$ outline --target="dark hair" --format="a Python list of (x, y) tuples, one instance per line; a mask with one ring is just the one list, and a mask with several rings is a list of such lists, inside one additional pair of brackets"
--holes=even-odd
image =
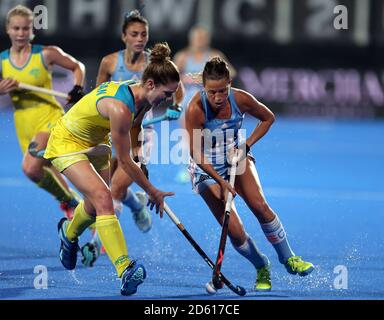
[(157, 43), (151, 50), (149, 59), (149, 63), (145, 69), (142, 75), (142, 83), (144, 83), (150, 78), (154, 80), (155, 85), (159, 84), (166, 85), (171, 82), (180, 82), (180, 77), (178, 69), (174, 63), (170, 59), (171, 50), (166, 42), (162, 43)]
[(217, 56), (206, 62), (202, 76), (203, 82), (203, 84), (205, 84), (207, 80), (219, 80), (224, 78), (230, 80), (230, 72), (228, 66), (228, 64), (221, 58)]
[(125, 36), (126, 30), (131, 24), (138, 22), (148, 26), (148, 22), (146, 18), (143, 16), (141, 14), (138, 10), (134, 10), (128, 13), (124, 16), (124, 20), (122, 28), (122, 32)]

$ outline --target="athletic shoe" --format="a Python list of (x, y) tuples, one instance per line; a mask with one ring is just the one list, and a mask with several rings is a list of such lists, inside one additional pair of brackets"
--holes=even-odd
[(58, 232), (59, 238), (61, 242), (59, 253), (60, 260), (64, 267), (69, 270), (73, 270), (76, 266), (77, 258), (77, 252), (79, 249), (78, 240), (74, 241), (73, 242), (67, 239), (66, 234), (67, 227), (70, 222), (67, 218), (62, 218), (58, 225)]
[(255, 285), (255, 290), (258, 291), (270, 291), (272, 287), (272, 285), (270, 275), (270, 267), (268, 264), (267, 266), (257, 269), (257, 277)]
[(134, 221), (140, 231), (144, 232), (144, 233), (149, 231), (151, 229), (152, 225), (152, 220), (151, 213), (148, 211), (146, 206), (147, 202), (147, 198), (145, 193), (143, 192), (136, 192), (136, 195), (142, 205), (141, 209), (136, 211), (132, 210), (133, 216)]
[(308, 262), (302, 260), (300, 256), (293, 256), (289, 258), (285, 264), (285, 266), (287, 270), (290, 274), (298, 274), (301, 276), (305, 276), (310, 274), (314, 269), (314, 267), (312, 263)]
[(136, 263), (136, 261), (132, 261), (129, 265), (124, 271), (122, 275), (121, 282), (121, 294), (125, 296), (130, 295), (131, 295), (137, 292), (137, 287), (143, 282), (146, 277), (146, 271), (143, 265), (139, 264)]
[(88, 267), (92, 267), (94, 263), (100, 255), (101, 251), (97, 243), (97, 242), (93, 243), (87, 243), (81, 248), (82, 260), (81, 260), (84, 266)]

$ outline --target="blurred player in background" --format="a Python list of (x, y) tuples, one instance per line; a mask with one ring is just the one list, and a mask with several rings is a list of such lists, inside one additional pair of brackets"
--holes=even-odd
[[(192, 28), (189, 33), (189, 42), (187, 47), (175, 54), (174, 61), (180, 70), (182, 82), (185, 88), (185, 93), (182, 105), (184, 109), (187, 107), (188, 103), (195, 93), (201, 90), (201, 74), (207, 61), (216, 56), (222, 57), (223, 59), (227, 60), (224, 54), (220, 51), (211, 47), (211, 36), (208, 30), (204, 26), (198, 25)], [(177, 173), (176, 180), (181, 183), (186, 183), (190, 181), (189, 175), (186, 169), (184, 167)], [(229, 65), (230, 72), (232, 79), (236, 76), (236, 69), (231, 65)], [(182, 127), (184, 124), (183, 118), (181, 121)], [(188, 149), (188, 145), (183, 145), (183, 147)], [(183, 141), (188, 141), (188, 139), (183, 139)]]
[(64, 218), (58, 224), (60, 243), (60, 259), (64, 267), (70, 270), (76, 268), (79, 237), (87, 227), (95, 223), (97, 231), (103, 245), (121, 280), (121, 295), (129, 295), (135, 293), (146, 276), (145, 267), (129, 258), (126, 244), (119, 221), (115, 215), (111, 193), (109, 188), (110, 172), (110, 154), (88, 155), (82, 152), (91, 147), (95, 147), (102, 143), (109, 144), (109, 134), (115, 148), (119, 165), (148, 194), (152, 209), (154, 205), (162, 218), (165, 197), (174, 193), (163, 192), (155, 188), (132, 158), (131, 151), (139, 142), (137, 136), (131, 135), (132, 128), (139, 129), (146, 112), (171, 96), (177, 90), (180, 80), (179, 72), (169, 57), (171, 51), (166, 43), (160, 43), (155, 45), (149, 57), (149, 63), (143, 73), (141, 81), (136, 84), (132, 81), (103, 83), (73, 106), (57, 123), (52, 131), (44, 157), (50, 159), (59, 172), (63, 173), (84, 195), (84, 199), (76, 208), (72, 222)]
[(45, 46), (30, 44), (34, 37), (33, 30), (33, 13), (29, 8), (19, 5), (9, 11), (6, 18), (6, 31), (11, 41), (11, 48), (2, 52), (0, 68), (1, 75), (0, 86), (0, 94), (10, 94), (15, 109), (14, 116), (15, 126), (18, 139), (23, 154), (22, 169), (26, 176), (40, 187), (50, 193), (60, 202), (61, 208), (70, 219), (78, 202), (74, 191), (70, 190), (64, 179), (46, 160), (33, 156), (37, 150), (45, 149), (51, 129), (59, 118), (64, 114), (63, 108), (54, 97), (40, 93), (18, 89), (18, 83), (24, 83), (48, 89), (52, 89), (52, 79), (51, 70), (55, 64), (73, 72), (75, 85), (68, 95), (68, 103), (74, 103), (83, 97), (83, 86), (85, 74), (85, 68), (83, 64), (64, 52), (60, 48), (53, 46)]
[[(117, 81), (134, 80), (139, 82), (146, 66), (148, 65), (150, 53), (145, 50), (149, 37), (149, 27), (147, 19), (142, 16), (137, 9), (125, 15), (122, 30), (121, 38), (125, 45), (125, 49), (120, 51), (115, 52), (104, 57), (101, 62), (96, 82), (99, 85), (108, 81)], [(152, 223), (151, 215), (146, 206), (147, 200), (145, 193), (139, 191), (135, 193), (131, 190), (130, 186), (134, 181), (122, 168), (118, 166), (115, 158), (113, 157), (111, 167), (111, 190), (112, 198), (114, 203), (115, 213), (119, 216), (122, 211), (124, 205), (131, 209), (135, 223), (141, 232), (147, 232), (151, 229)], [(132, 149), (134, 161), (139, 164), (148, 177), (148, 171), (146, 165), (150, 157), (150, 150), (152, 146), (153, 125), (144, 127), (144, 139), (143, 143), (136, 146)], [(83, 246), (81, 250), (83, 257), (82, 263), (91, 267), (100, 254), (101, 248), (101, 243), (96, 231), (91, 241)], [(181, 113), (170, 106), (166, 111), (168, 119), (178, 119)], [(183, 93), (181, 85), (176, 92), (174, 101), (181, 104)], [(153, 113), (151, 109), (145, 115), (144, 119), (153, 119)]]
[[(227, 63), (218, 56), (206, 63), (203, 74), (203, 81), (204, 89), (193, 97), (188, 106), (185, 117), (186, 125), (190, 138), (191, 161), (190, 168), (194, 190), (201, 195), (219, 223), (223, 223), (225, 207), (224, 197), (229, 191), (234, 195), (239, 194), (258, 220), (265, 235), (276, 251), (280, 262), (284, 265), (289, 273), (304, 276), (308, 275), (314, 270), (314, 266), (309, 262), (304, 261), (291, 250), (284, 228), (279, 218), (268, 205), (264, 196), (250, 148), (266, 134), (274, 121), (274, 115), (267, 107), (245, 91), (231, 87), (230, 72)], [(235, 249), (253, 264), (257, 271), (255, 290), (268, 291), (272, 286), (270, 276), (270, 263), (267, 257), (261, 253), (252, 239), (246, 232), (239, 216), (233, 203), (229, 224), (229, 237)], [(228, 174), (230, 153), (236, 150), (241, 154), (234, 188), (228, 183)], [(260, 121), (247, 139), (241, 136), (239, 131), (246, 113)], [(208, 133), (202, 130), (207, 130), (212, 133), (216, 130), (223, 131), (222, 140), (216, 135), (216, 141), (210, 146), (206, 142), (202, 148), (199, 142), (192, 140), (194, 136), (199, 139)], [(202, 131), (199, 136), (193, 134), (197, 130)]]

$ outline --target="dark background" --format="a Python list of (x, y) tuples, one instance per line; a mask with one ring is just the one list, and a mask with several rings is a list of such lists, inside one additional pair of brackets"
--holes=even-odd
[[(68, 0), (24, 1), (0, 0), (0, 24), (4, 26), (7, 11), (17, 4), (23, 4), (35, 9), (37, 18), (40, 13), (37, 6), (44, 5), (48, 12), (48, 30), (36, 30), (36, 43), (57, 45), (87, 65), (87, 88), (93, 88), (99, 62), (104, 55), (123, 48), (120, 36), (123, 14), (133, 9), (140, 9), (150, 22), (150, 37), (149, 46), (158, 41), (168, 41), (174, 53), (186, 46), (189, 29), (196, 24), (205, 24), (212, 32), (212, 45), (225, 53), (238, 72), (235, 84), (251, 92), (275, 111), (301, 116), (352, 117), (372, 118), (384, 115), (384, 94), (382, 60), (384, 44), (384, 0), (177, 0), (148, 0), (144, 1), (122, 0)], [(338, 4), (347, 8), (348, 30), (337, 30), (333, 25), (340, 11), (333, 12)], [(8, 48), (10, 44), (3, 27), (0, 33), (1, 50)]]

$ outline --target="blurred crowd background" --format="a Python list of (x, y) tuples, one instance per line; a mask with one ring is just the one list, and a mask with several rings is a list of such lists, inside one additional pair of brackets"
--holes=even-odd
[[(188, 33), (194, 25), (202, 25), (211, 33), (211, 46), (223, 52), (237, 71), (234, 84), (250, 92), (267, 105), (276, 113), (297, 116), (343, 118), (378, 118), (384, 115), (384, 75), (382, 65), (384, 42), (384, 0), (144, 0), (44, 0), (0, 0), (0, 51), (9, 48), (10, 43), (5, 31), (5, 17), (9, 9), (18, 4), (26, 5), (32, 9), (43, 4), (48, 12), (47, 29), (36, 30), (35, 43), (58, 46), (84, 63), (87, 68), (87, 91), (94, 87), (98, 67), (102, 57), (110, 53), (124, 48), (120, 35), (124, 14), (138, 8), (149, 21), (150, 35), (148, 47), (159, 41), (167, 41), (175, 53), (188, 45)], [(70, 89), (72, 84), (64, 70), (56, 69), (55, 74), (55, 87), (63, 90)], [(8, 98), (3, 96), (0, 101), (1, 109), (10, 107)], [(340, 21), (342, 12), (347, 12), (346, 20)], [(341, 21), (347, 28), (339, 29)]]

